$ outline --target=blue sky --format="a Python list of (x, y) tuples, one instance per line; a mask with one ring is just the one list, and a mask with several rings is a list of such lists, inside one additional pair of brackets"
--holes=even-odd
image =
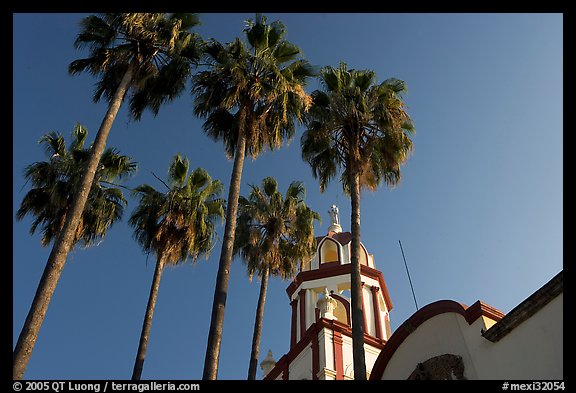
[[(362, 194), (361, 238), (368, 251), (374, 254), (376, 267), (383, 272), (392, 300), (391, 322), (393, 330), (416, 311), (397, 240), (402, 242), (419, 306), (445, 298), (470, 305), (479, 299), (504, 312), (509, 311), (563, 269), (563, 15), (550, 13), (494, 14), (289, 14), (266, 14), (269, 21), (282, 20), (287, 28), (287, 39), (301, 47), (307, 59), (318, 67), (346, 62), (349, 68), (374, 69), (380, 81), (393, 76), (407, 82), (406, 104), (415, 124), (414, 153), (402, 170), (403, 180), (393, 191), (385, 187)], [(25, 375), (29, 379), (130, 379), (155, 263), (154, 257), (147, 258), (134, 240), (126, 222), (136, 203), (130, 198), (123, 221), (113, 226), (100, 246), (71, 252), (58, 284)], [(13, 347), (17, 340), (51, 248), (40, 246), (40, 234), (29, 235), (31, 217), (16, 222), (15, 213), (29, 186), (24, 184), (23, 171), (28, 164), (47, 159), (37, 140), (48, 131), (60, 131), (67, 139), (77, 121), (86, 126), (92, 141), (106, 110), (105, 104), (91, 102), (95, 81), (90, 75), (68, 76), (67, 65), (86, 53), (72, 48), (83, 14), (13, 14)], [(143, 379), (201, 379), (220, 248), (219, 242), (209, 259), (164, 270), (143, 372)], [(228, 188), (232, 163), (225, 158), (222, 145), (211, 141), (201, 130), (202, 121), (193, 117), (190, 93), (185, 94), (177, 101), (162, 108), (157, 118), (145, 113), (140, 122), (129, 122), (126, 108), (121, 108), (107, 143), (140, 163), (137, 175), (123, 183), (129, 188), (144, 183), (162, 187), (152, 174), (165, 178), (170, 160), (177, 152), (189, 157), (192, 169), (201, 166)], [(316, 235), (324, 235), (329, 224), (328, 208), (337, 203), (344, 231), (350, 229), (350, 203), (335, 181), (322, 195), (309, 167), (301, 160), (299, 139), (304, 129), (300, 126), (293, 141), (280, 149), (246, 161), (242, 181), (242, 195), (266, 176), (276, 176), (283, 191), (293, 179), (305, 182), (308, 204), (322, 215), (322, 224), (316, 227)], [(219, 379), (246, 379), (259, 281), (250, 283), (242, 262), (233, 261), (220, 359)], [(261, 346), (261, 360), (271, 348), (277, 360), (289, 349), (290, 309), (285, 289), (290, 282), (272, 279), (269, 287)], [(204, 37), (227, 42), (242, 34), (245, 20), (254, 14), (200, 14), (202, 25), (196, 30)], [(310, 81), (307, 92), (319, 87), (316, 81)]]

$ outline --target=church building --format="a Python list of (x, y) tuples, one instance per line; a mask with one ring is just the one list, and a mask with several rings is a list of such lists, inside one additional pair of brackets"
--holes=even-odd
[[(393, 309), (383, 274), (375, 266), (374, 256), (361, 244), (360, 266), (361, 270), (365, 360), (368, 379), (490, 379), (563, 380), (563, 271), (559, 273), (541, 288), (506, 315), (495, 308), (480, 301), (468, 306), (452, 300), (441, 300), (422, 307), (391, 333), (389, 312)], [(331, 223), (325, 236), (317, 237), (317, 252), (310, 261), (303, 261), (299, 272), (286, 290), (290, 303), (291, 319), (290, 350), (276, 362), (270, 350), (260, 365), (265, 380), (307, 379), (312, 380), (354, 380), (350, 307), (351, 233), (342, 231), (336, 205), (330, 209)]]

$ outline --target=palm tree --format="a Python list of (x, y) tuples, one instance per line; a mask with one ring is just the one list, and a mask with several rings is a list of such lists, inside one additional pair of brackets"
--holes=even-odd
[(247, 153), (255, 159), (266, 147), (273, 149), (280, 147), (284, 141), (291, 139), (294, 134), (294, 120), (302, 121), (303, 114), (310, 102), (310, 98), (303, 89), (307, 78), (315, 72), (306, 60), (302, 59), (299, 48), (284, 39), (286, 31), (280, 20), (267, 25), (265, 16), (257, 15), (255, 21), (249, 20), (245, 31), (247, 44), (238, 38), (230, 44), (223, 45), (215, 41), (210, 42), (206, 48), (208, 68), (193, 77), (194, 110), (196, 115), (205, 118), (204, 130), (214, 141), (223, 141), (228, 159), (234, 158), (227, 204), (226, 221), (215, 289), (203, 375), (203, 379), (216, 379), (217, 375), (230, 267), (232, 262), (239, 194), (244, 158)]
[(146, 184), (136, 187), (132, 193), (140, 197), (139, 204), (129, 219), (129, 223), (134, 229), (134, 237), (146, 252), (156, 253), (157, 261), (139, 343), (137, 355), (132, 376), (132, 380), (139, 380), (142, 373), (155, 305), (163, 269), (166, 264), (176, 265), (191, 258), (195, 262), (201, 254), (208, 257), (213, 246), (215, 235), (215, 221), (219, 218), (224, 221), (224, 202), (219, 196), (224, 188), (219, 180), (213, 180), (203, 168), (197, 168), (188, 177), (189, 161), (177, 154), (171, 163), (169, 171), (168, 190), (165, 194)]
[(248, 198), (240, 197), (239, 202), (238, 225), (236, 229), (235, 246), (235, 253), (239, 253), (247, 266), (250, 279), (256, 274), (261, 278), (261, 283), (254, 328), (248, 375), (248, 380), (255, 380), (256, 374), (265, 302), (269, 275), (278, 276), (285, 279), (292, 278), (297, 270), (298, 262), (309, 258), (315, 251), (315, 239), (313, 229), (314, 220), (320, 220), (319, 214), (308, 207), (304, 202), (305, 190), (301, 182), (292, 182), (288, 188), (285, 199), (278, 190), (278, 183), (273, 177), (266, 177), (262, 182), (262, 188), (253, 185)]
[[(70, 206), (73, 192), (81, 176), (83, 167), (89, 155), (89, 149), (83, 148), (87, 135), (87, 129), (78, 122), (72, 132), (72, 140), (67, 150), (64, 139), (60, 133), (52, 132), (43, 136), (39, 142), (44, 145), (49, 161), (37, 162), (26, 167), (24, 174), (25, 178), (32, 183), (32, 188), (24, 197), (16, 214), (17, 221), (29, 214), (35, 217), (30, 230), (31, 235), (40, 227), (42, 233), (41, 244), (46, 247), (55, 239), (61, 230)], [(116, 222), (121, 219), (127, 202), (122, 193), (112, 182), (126, 177), (136, 172), (136, 164), (127, 156), (119, 155), (115, 149), (109, 148), (102, 156), (96, 175), (96, 180), (91, 189), (79, 226), (74, 234), (73, 245), (80, 243), (86, 248), (103, 239), (108, 229)]]
[(401, 179), (400, 167), (407, 159), (412, 147), (410, 136), (414, 131), (412, 120), (406, 112), (402, 96), (406, 89), (404, 81), (392, 78), (377, 85), (375, 72), (368, 70), (348, 70), (346, 64), (340, 63), (338, 68), (326, 67), (321, 70), (320, 77), (323, 89), (312, 92), (313, 104), (306, 118), (306, 130), (301, 139), (302, 157), (311, 167), (315, 178), (319, 179), (321, 192), (325, 190), (326, 185), (340, 171), (340, 179), (345, 193), (349, 194), (351, 199), (351, 288), (354, 372), (355, 379), (364, 380), (366, 376), (365, 356), (363, 346), (364, 331), (361, 299), (361, 283), (359, 259), (360, 253), (360, 193), (362, 188), (376, 189), (382, 181), (393, 188)]
[[(39, 141), (45, 149), (50, 161), (36, 162), (25, 168), (24, 177), (31, 182), (32, 187), (24, 197), (16, 214), (17, 221), (29, 214), (35, 217), (30, 230), (33, 235), (39, 227), (42, 234), (41, 243), (44, 247), (56, 240), (64, 225), (73, 203), (73, 196), (81, 180), (86, 163), (90, 156), (90, 148), (83, 148), (88, 134), (86, 128), (77, 123), (72, 133), (72, 140), (68, 148), (60, 133), (52, 132), (45, 135)], [(86, 247), (96, 244), (103, 239), (108, 229), (116, 222), (121, 219), (127, 202), (121, 190), (112, 183), (116, 180), (120, 180), (136, 172), (136, 164), (128, 157), (120, 154), (114, 148), (108, 148), (101, 156), (79, 223), (72, 235), (71, 248), (79, 243)], [(14, 372), (14, 379), (21, 379), (26, 364), (17, 364), (15, 355)], [(39, 288), (46, 288), (48, 277), (45, 273), (40, 280)], [(22, 353), (22, 332), (14, 353)], [(31, 321), (29, 314), (24, 327), (28, 327)], [(37, 291), (36, 298), (40, 297)]]
[(85, 71), (100, 77), (93, 100), (98, 101), (104, 96), (109, 105), (94, 142), (81, 179), (77, 187), (62, 230), (56, 239), (38, 288), (13, 354), (13, 379), (19, 379), (23, 377), (51, 298), (63, 268), (84, 208), (110, 130), (124, 97), (130, 90), (130, 114), (137, 121), (147, 107), (157, 114), (161, 104), (178, 96), (183, 90), (191, 70), (191, 64), (198, 54), (198, 37), (187, 31), (198, 22), (194, 14), (129, 14), (112, 13), (99, 16), (94, 15), (84, 18), (81, 23), (81, 31), (74, 44), (78, 48), (89, 47), (90, 57), (73, 61), (69, 66), (69, 73), (75, 74)]

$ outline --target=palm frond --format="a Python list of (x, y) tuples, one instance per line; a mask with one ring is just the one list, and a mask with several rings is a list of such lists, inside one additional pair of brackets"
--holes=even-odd
[(153, 13), (109, 13), (98, 15), (92, 15), (83, 19), (75, 43), (77, 49), (88, 49), (88, 56), (71, 62), (68, 68), (70, 75), (87, 72), (99, 78), (93, 97), (95, 103), (104, 97), (109, 103), (120, 82), (129, 68), (135, 70), (130, 85), (131, 92), (128, 96), (130, 103), (130, 114), (132, 119), (139, 120), (144, 110), (150, 109), (155, 116), (163, 103), (171, 101), (182, 93), (191, 74), (191, 68), (196, 65), (204, 47), (203, 41), (200, 36), (189, 31), (200, 22), (196, 14), (177, 13), (173, 14)]
[(178, 154), (174, 156), (172, 161), (169, 167), (168, 176), (168, 184), (172, 186), (176, 185), (179, 186), (183, 185), (187, 176), (189, 167), (189, 162), (187, 158)]
[[(40, 138), (50, 156), (50, 161), (37, 162), (26, 167), (24, 175), (30, 182), (32, 187), (25, 195), (16, 214), (16, 218), (21, 221), (27, 214), (34, 217), (30, 231), (33, 235), (38, 228), (42, 233), (41, 244), (46, 247), (61, 231), (74, 194), (78, 187), (90, 150), (84, 146), (88, 131), (78, 122), (72, 132), (72, 140), (67, 150), (64, 139), (57, 131), (49, 133)], [(101, 182), (121, 179), (135, 172), (136, 164), (130, 158), (119, 154), (116, 149), (108, 149), (102, 157), (78, 227), (73, 237), (73, 246), (80, 242), (85, 247), (96, 244), (104, 238), (108, 229), (116, 222), (121, 219), (127, 202), (119, 188), (108, 184), (102, 188)]]
[(314, 70), (303, 58), (299, 48), (284, 39), (286, 30), (283, 24), (279, 21), (268, 24), (265, 16), (257, 14), (254, 20), (250, 19), (246, 23), (245, 33), (246, 43), (238, 38), (230, 43), (223, 45), (213, 40), (207, 43), (205, 49), (205, 57), (209, 64), (208, 68), (192, 77), (192, 93), (194, 97), (194, 114), (206, 119), (203, 129), (213, 139), (223, 142), (228, 157), (233, 157), (236, 142), (240, 133), (244, 134), (247, 144), (246, 153), (255, 159), (266, 149), (272, 150), (291, 140), (295, 132), (295, 121), (303, 121), (303, 112), (308, 109), (311, 99), (304, 91), (305, 80), (312, 75)]
[(223, 190), (222, 182), (211, 178), (207, 171), (202, 168), (197, 168), (188, 175), (189, 163), (187, 158), (177, 154), (173, 158), (169, 166), (169, 190), (165, 193), (159, 192), (149, 185), (144, 184), (135, 188), (134, 193), (140, 197), (139, 202), (129, 220), (129, 225), (134, 228), (134, 238), (141, 245), (145, 252), (153, 251), (159, 256), (165, 258), (168, 264), (177, 264), (190, 259), (195, 262), (202, 255), (208, 256), (213, 247), (216, 236), (215, 223), (219, 218), (223, 223), (225, 202), (220, 196)]
[(395, 78), (390, 78), (377, 85), (375, 71), (348, 69), (345, 63), (341, 62), (337, 68), (329, 66), (322, 68), (320, 76), (323, 89), (312, 92), (312, 106), (303, 118), (307, 128), (301, 139), (302, 157), (311, 167), (313, 176), (319, 180), (321, 192), (340, 171), (340, 182), (345, 193), (350, 192), (350, 176), (358, 176), (362, 186), (374, 191), (382, 181), (393, 187), (400, 179), (400, 168), (412, 150), (412, 143), (410, 137), (414, 132), (413, 122), (405, 110), (405, 105), (400, 96), (407, 90), (404, 82)]
[(284, 278), (291, 278), (297, 270), (299, 260), (307, 258), (315, 252), (315, 244), (313, 226), (314, 219), (319, 218), (318, 213), (314, 212), (306, 206), (304, 200), (305, 190), (301, 181), (293, 181), (289, 186), (284, 197), (278, 189), (277, 181), (273, 178), (269, 177), (262, 180), (261, 187), (252, 185), (249, 197), (239, 197), (237, 225), (234, 248), (234, 253), (240, 256), (246, 265), (249, 278), (256, 274), (260, 276), (268, 269), (271, 274)]

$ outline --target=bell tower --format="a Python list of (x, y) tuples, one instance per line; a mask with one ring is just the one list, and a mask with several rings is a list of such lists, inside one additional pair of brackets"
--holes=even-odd
[[(350, 278), (351, 232), (342, 232), (337, 205), (332, 205), (329, 211), (330, 223), (327, 235), (316, 237), (317, 251), (311, 260), (301, 262), (299, 272), (286, 290), (291, 305), (291, 331), (289, 352), (280, 358), (263, 379), (292, 379), (335, 380), (353, 379), (352, 336), (350, 306)], [(362, 300), (364, 320), (364, 344), (367, 374), (371, 372), (374, 362), (391, 334), (389, 315), (392, 305), (382, 273), (375, 268), (374, 259), (361, 242), (360, 262), (362, 286)]]

